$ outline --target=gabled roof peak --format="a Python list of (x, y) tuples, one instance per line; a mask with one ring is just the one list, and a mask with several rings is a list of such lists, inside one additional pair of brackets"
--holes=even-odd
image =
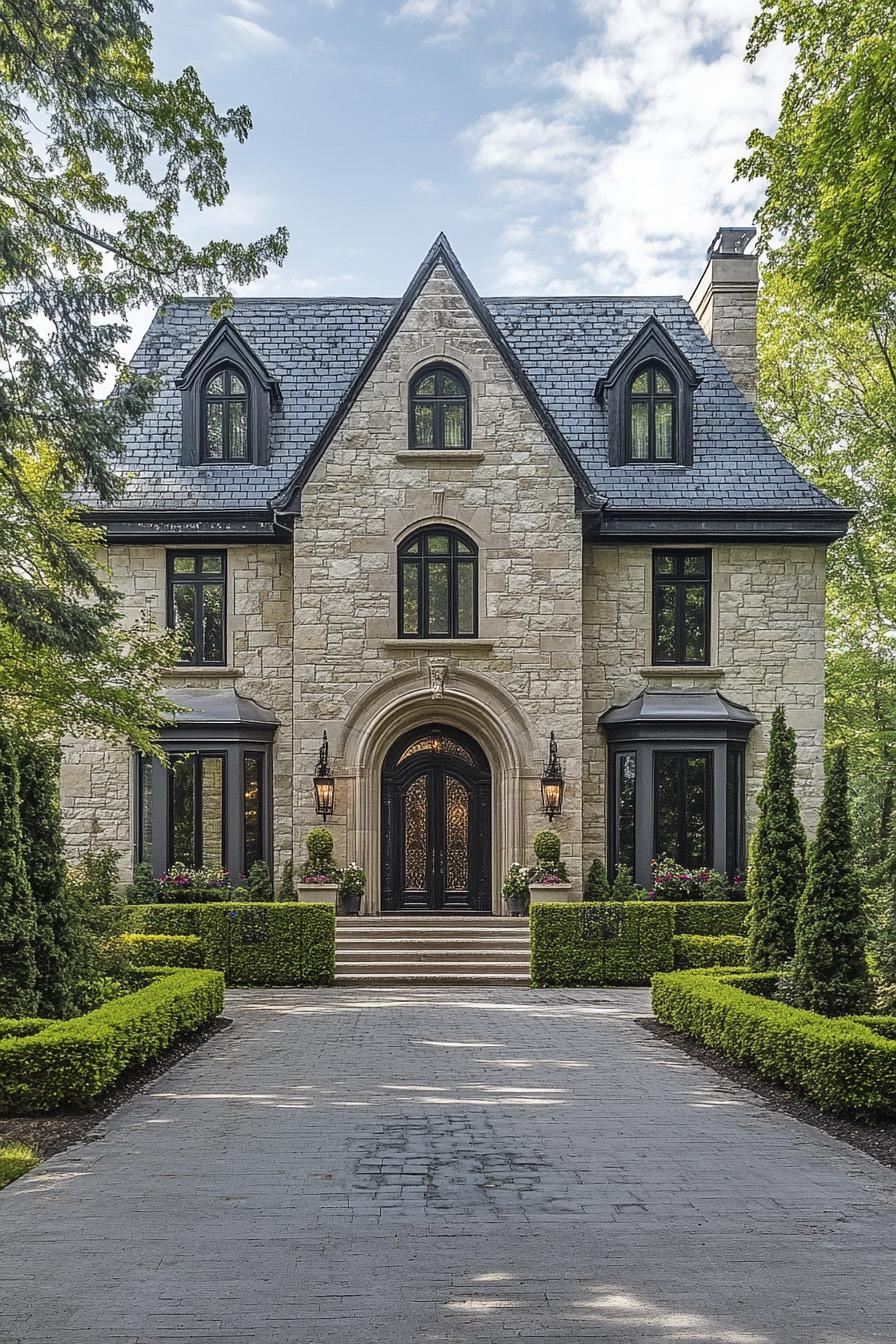
[(231, 359), (245, 366), (261, 386), (269, 393), (274, 404), (279, 404), (281, 400), (280, 386), (276, 378), (270, 373), (241, 332), (227, 315), (218, 320), (210, 333), (190, 358), (180, 374), (174, 381), (178, 389), (188, 388), (205, 369), (216, 362)]

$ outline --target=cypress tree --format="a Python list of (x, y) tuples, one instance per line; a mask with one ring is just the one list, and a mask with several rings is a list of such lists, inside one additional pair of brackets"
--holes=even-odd
[(751, 904), (749, 923), (749, 966), (756, 971), (778, 970), (794, 956), (797, 909), (806, 878), (805, 835), (794, 787), (796, 756), (796, 742), (794, 730), (787, 726), (783, 708), (779, 706), (774, 710), (763, 785), (757, 800), (759, 813), (750, 849), (747, 896)]
[(796, 1005), (831, 1017), (867, 1010), (874, 998), (866, 957), (866, 927), (861, 886), (855, 873), (848, 799), (847, 755), (843, 747), (834, 749), (829, 760), (816, 838), (810, 854), (807, 880), (798, 909), (795, 957), (793, 971)]
[(61, 835), (58, 792), (59, 754), (53, 747), (32, 746), (19, 754), (20, 804), (23, 856), (35, 906), (36, 932), (34, 947), (37, 971), (36, 987), (39, 1013), (57, 1018), (69, 1015), (76, 1009), (78, 983), (83, 971), (86, 935), (78, 903), (67, 882)]
[(36, 921), (35, 908), (24, 861), (19, 800), (19, 775), (14, 751), (6, 733), (0, 731), (0, 1016), (32, 1016), (37, 1010), (37, 968), (35, 956)]
[(610, 897), (610, 889), (608, 877), (605, 866), (600, 859), (595, 859), (589, 869), (586, 879), (583, 893), (585, 901), (607, 901)]

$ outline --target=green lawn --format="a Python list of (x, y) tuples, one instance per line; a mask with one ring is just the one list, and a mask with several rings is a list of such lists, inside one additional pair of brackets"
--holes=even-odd
[(21, 1143), (0, 1147), (0, 1188), (10, 1183), (26, 1172), (38, 1162), (38, 1154), (34, 1149)]

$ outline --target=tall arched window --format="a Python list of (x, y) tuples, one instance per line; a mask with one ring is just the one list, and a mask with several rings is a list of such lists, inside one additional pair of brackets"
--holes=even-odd
[(214, 370), (204, 382), (202, 392), (202, 460), (212, 462), (245, 462), (250, 460), (250, 447), (248, 431), (248, 392), (246, 377), (234, 368), (226, 367)]
[(626, 412), (628, 459), (633, 462), (672, 462), (676, 460), (676, 384), (671, 374), (662, 365), (651, 363), (635, 372), (628, 383)]
[(410, 446), (415, 449), (444, 450), (465, 449), (469, 447), (470, 403), (469, 387), (465, 378), (454, 368), (434, 364), (423, 370), (412, 380), (410, 390)]
[(415, 533), (399, 547), (399, 636), (403, 638), (432, 638), (475, 637), (478, 629), (477, 594), (477, 549), (471, 540), (453, 529), (432, 527)]

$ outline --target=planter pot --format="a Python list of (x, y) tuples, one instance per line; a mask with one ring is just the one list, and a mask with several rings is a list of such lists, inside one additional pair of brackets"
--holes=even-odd
[(521, 894), (505, 897), (510, 916), (520, 917), (526, 914), (529, 901), (529, 897), (525, 892)]
[(338, 883), (304, 883), (298, 882), (296, 886), (296, 900), (300, 903), (324, 903), (336, 906), (338, 894)]
[(568, 902), (580, 899), (572, 895), (573, 888), (571, 883), (531, 883), (529, 887), (530, 902), (533, 904), (551, 902)]
[(362, 893), (357, 892), (353, 894), (341, 895), (338, 902), (338, 913), (341, 915), (356, 916), (360, 914), (362, 899)]

